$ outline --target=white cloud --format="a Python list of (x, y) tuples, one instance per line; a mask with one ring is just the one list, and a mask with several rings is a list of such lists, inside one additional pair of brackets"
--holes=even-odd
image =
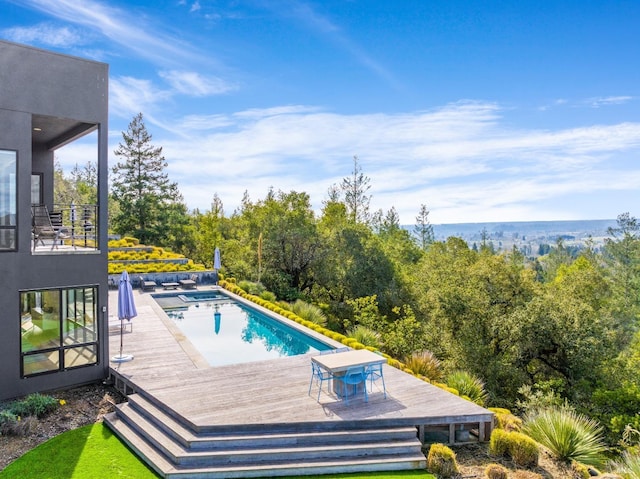
[[(432, 222), (545, 219), (559, 219), (572, 213), (563, 209), (562, 197), (593, 194), (604, 199), (611, 190), (637, 191), (640, 187), (640, 167), (631, 160), (640, 148), (640, 123), (597, 125), (552, 131), (508, 128), (498, 105), (479, 102), (458, 102), (438, 109), (398, 114), (342, 115), (300, 105), (243, 111), (227, 115), (191, 116), (174, 123), (182, 139), (153, 139), (163, 146), (171, 178), (178, 182), (190, 207), (208, 208), (214, 192), (218, 192), (230, 213), (237, 205), (246, 189), (254, 200), (263, 198), (270, 186), (287, 191), (293, 189), (309, 193), (314, 205), (319, 209), (329, 187), (351, 173), (353, 155), (358, 155), (365, 174), (371, 178), (372, 209), (396, 207), (403, 223), (412, 224), (421, 203), (426, 203), (432, 212)], [(622, 205), (617, 211), (633, 209)]]
[(53, 47), (68, 47), (83, 43), (83, 36), (75, 30), (68, 27), (58, 27), (48, 23), (43, 23), (29, 27), (15, 27), (2, 30), (3, 36), (15, 42), (28, 44), (36, 42), (43, 45)]
[(166, 81), (179, 93), (192, 96), (200, 97), (212, 95), (217, 95), (228, 92), (237, 88), (236, 86), (224, 81), (220, 78), (212, 76), (205, 77), (196, 72), (179, 71), (174, 70), (159, 72), (160, 77)]
[(154, 105), (162, 102), (168, 100), (171, 96), (170, 92), (158, 89), (148, 80), (143, 80), (125, 76), (110, 79), (110, 111), (122, 117), (128, 118), (140, 112), (146, 112), (154, 109)]
[(587, 100), (587, 104), (588, 104), (593, 108), (599, 108), (604, 106), (624, 104), (634, 99), (634, 97), (630, 96), (611, 96), (607, 97), (592, 98)]
[(80, 26), (100, 34), (126, 50), (129, 55), (133, 52), (140, 57), (162, 66), (183, 64), (190, 62), (195, 62), (201, 65), (211, 65), (215, 62), (210, 54), (201, 53), (192, 45), (175, 36), (171, 36), (162, 26), (152, 24), (145, 16), (132, 14), (131, 9), (125, 10), (92, 0), (84, 0), (80, 2), (73, 0), (23, 0), (23, 6), (38, 10), (58, 19)]

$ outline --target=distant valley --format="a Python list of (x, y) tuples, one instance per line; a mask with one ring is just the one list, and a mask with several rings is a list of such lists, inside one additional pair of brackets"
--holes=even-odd
[[(608, 237), (607, 229), (617, 224), (615, 219), (601, 220), (547, 221), (467, 223), (433, 225), (435, 240), (443, 241), (452, 236), (459, 237), (465, 240), (471, 248), (475, 245), (479, 248), (483, 240), (497, 251), (511, 250), (514, 246), (527, 256), (534, 257), (546, 252), (550, 246), (555, 246), (560, 237), (564, 246), (573, 249), (580, 249), (584, 247), (587, 241), (591, 238), (594, 248), (598, 249), (604, 244), (604, 240)], [(412, 232), (414, 227), (408, 227)]]

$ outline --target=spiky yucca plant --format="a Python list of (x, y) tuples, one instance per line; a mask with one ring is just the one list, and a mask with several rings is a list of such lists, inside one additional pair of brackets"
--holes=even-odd
[(415, 352), (404, 359), (405, 365), (415, 373), (425, 377), (432, 381), (442, 381), (443, 373), (441, 369), (441, 363), (430, 350), (421, 351)]
[(626, 479), (640, 479), (640, 452), (636, 449), (635, 451), (629, 450), (624, 452), (620, 459), (612, 463), (612, 469)]
[(549, 450), (558, 459), (569, 462), (571, 460), (596, 467), (602, 464), (603, 456), (607, 449), (602, 434), (602, 429), (597, 422), (585, 416), (563, 407), (550, 407), (525, 416), (523, 431)]
[(291, 303), (288, 309), (298, 316), (306, 320), (322, 326), (325, 326), (327, 322), (327, 318), (321, 309), (313, 304), (307, 303), (301, 300), (297, 300), (293, 303)]
[(448, 386), (459, 391), (460, 395), (466, 396), (478, 405), (484, 405), (488, 397), (487, 393), (485, 390), (483, 381), (474, 375), (465, 371), (454, 371), (448, 375), (445, 381)]
[(353, 338), (358, 342), (366, 346), (378, 348), (382, 345), (381, 336), (379, 333), (371, 329), (361, 325), (359, 325), (349, 330), (346, 334), (348, 337)]

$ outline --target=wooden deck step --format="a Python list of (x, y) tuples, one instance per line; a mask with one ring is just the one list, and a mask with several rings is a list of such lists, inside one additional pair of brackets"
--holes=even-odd
[(238, 478), (278, 477), (294, 475), (329, 474), (334, 473), (423, 469), (427, 466), (424, 454), (408, 454), (403, 456), (391, 455), (383, 455), (375, 457), (345, 458), (297, 461), (286, 461), (258, 464), (233, 464), (229, 463), (216, 465), (185, 466), (173, 464), (153, 446), (149, 445), (142, 436), (114, 413), (105, 416), (105, 423), (111, 428), (148, 464), (161, 476), (170, 479), (199, 479)]
[(277, 447), (284, 447), (320, 444), (347, 443), (386, 441), (413, 441), (417, 436), (416, 428), (411, 426), (406, 427), (382, 428), (375, 427), (367, 428), (361, 423), (357, 429), (350, 429), (346, 427), (330, 430), (319, 430), (316, 424), (297, 424), (290, 427), (296, 431), (287, 433), (277, 432), (266, 432), (261, 434), (251, 431), (241, 434), (236, 427), (235, 433), (196, 433), (173, 415), (170, 415), (140, 394), (129, 395), (129, 403), (121, 407), (121, 415), (129, 416), (137, 413), (156, 427), (162, 430), (185, 448), (192, 450), (218, 448)]
[(334, 423), (334, 430), (327, 430), (326, 426), (316, 432), (312, 423), (298, 431), (256, 434), (252, 429), (244, 433), (240, 424), (234, 433), (196, 433), (172, 413), (138, 395), (131, 395), (129, 403), (119, 405), (116, 412), (105, 417), (105, 423), (110, 427), (153, 468), (164, 477), (190, 477), (199, 478), (283, 476), (295, 474), (321, 474), (342, 471), (364, 471), (424, 468), (426, 460), (421, 451), (421, 444), (413, 427), (362, 427), (358, 429), (340, 422)]

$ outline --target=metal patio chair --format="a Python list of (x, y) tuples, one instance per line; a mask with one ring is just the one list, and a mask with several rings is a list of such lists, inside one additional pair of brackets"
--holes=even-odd
[(32, 205), (33, 239), (33, 250), (35, 251), (38, 241), (45, 247), (44, 239), (51, 239), (52, 243), (51, 250), (58, 247), (58, 242), (69, 237), (66, 234), (62, 233), (62, 227), (57, 228), (53, 226), (49, 212), (46, 205)]
[(367, 379), (369, 379), (371, 392), (373, 392), (373, 385), (374, 381), (381, 379), (383, 387), (384, 397), (385, 398), (387, 397), (386, 392), (386, 387), (383, 374), (383, 363), (379, 363), (368, 366), (365, 372)]
[(342, 390), (345, 401), (348, 405), (350, 393), (351, 388), (353, 392), (351, 395), (354, 396), (358, 394), (358, 387), (361, 383), (362, 385), (366, 403), (368, 400), (368, 395), (366, 385), (366, 379), (365, 368), (361, 366), (348, 368), (344, 376), (335, 376), (333, 381), (340, 381), (343, 386)]
[(322, 389), (322, 383), (329, 380), (334, 379), (333, 374), (325, 370), (318, 365), (312, 361), (311, 363), (312, 367), (312, 375), (310, 383), (309, 388), (308, 394), (310, 395), (314, 380), (319, 385), (318, 392), (317, 401), (319, 401), (320, 396)]

